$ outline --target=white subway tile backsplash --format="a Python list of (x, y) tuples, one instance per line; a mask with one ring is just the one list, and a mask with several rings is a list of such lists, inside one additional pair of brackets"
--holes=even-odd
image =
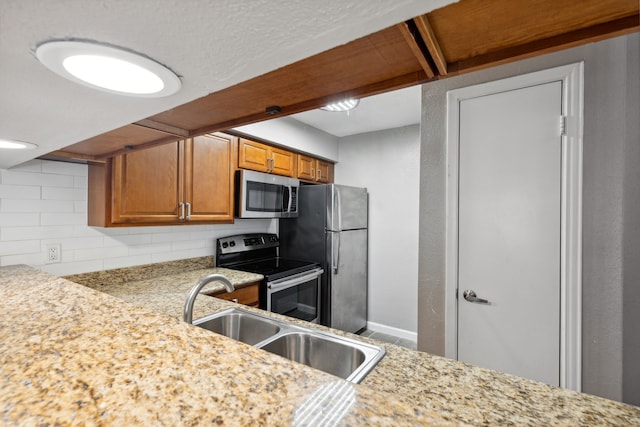
[(28, 254), (41, 253), (41, 247), (40, 240), (34, 240), (12, 241), (0, 241), (0, 256)]
[(34, 173), (24, 172), (14, 172), (10, 171), (3, 171), (3, 183), (10, 185), (30, 185), (56, 187), (73, 187), (73, 183), (74, 181), (73, 176), (53, 174)]
[(36, 213), (0, 213), (0, 223), (3, 227), (20, 226), (40, 226), (40, 214)]
[(45, 226), (52, 225), (74, 225), (86, 220), (86, 214), (82, 213), (41, 213), (41, 224)]
[(34, 266), (44, 265), (45, 257), (44, 253), (37, 253), (7, 255), (0, 257), (0, 266), (6, 266), (20, 264), (24, 264)]
[[(0, 170), (0, 265), (27, 264), (57, 275), (65, 275), (158, 262), (213, 255), (215, 251), (215, 239), (228, 235), (252, 232), (277, 232), (277, 220), (236, 220), (235, 224), (106, 228), (87, 226), (87, 165), (38, 160), (34, 160), (8, 170)], [(61, 263), (45, 264), (46, 245), (51, 243), (61, 244)]]
[[(21, 212), (19, 213), (35, 212), (39, 213), (44, 212), (74, 212), (74, 202), (70, 201), (45, 200), (35, 199), (2, 199), (2, 203), (0, 206), (0, 212)], [(86, 202), (84, 204), (86, 207)]]
[(41, 199), (41, 186), (12, 185), (8, 185), (3, 182), (0, 186), (0, 199)]
[(196, 249), (200, 249), (205, 248), (206, 244), (205, 240), (187, 240), (185, 241), (181, 241), (171, 242), (170, 247), (171, 251), (178, 251)]
[(85, 213), (85, 216), (88, 211), (87, 207), (87, 203), (84, 201), (74, 201), (73, 204), (73, 211), (79, 213)]
[(129, 251), (127, 247), (113, 248), (96, 247), (94, 248), (86, 248), (78, 250), (73, 250), (73, 258), (74, 262), (80, 261), (93, 260), (98, 260), (102, 262), (105, 258), (114, 257), (124, 257), (128, 255)]
[(105, 236), (104, 243), (104, 247), (127, 245), (127, 246), (146, 245), (152, 243), (152, 235), (148, 234), (135, 234), (133, 235), (123, 235)]
[(191, 238), (190, 233), (164, 233), (160, 234), (151, 234), (153, 244), (154, 243), (161, 243), (178, 241), (185, 240), (190, 240)]
[(158, 245), (157, 244), (151, 245), (138, 245), (129, 247), (129, 254), (131, 255), (152, 254), (156, 253), (169, 252), (171, 249), (171, 245), (168, 243)]
[(74, 176), (74, 187), (77, 188), (88, 188), (88, 177), (86, 176)]
[(49, 226), (43, 227), (44, 226), (23, 227), (6, 227), (2, 226), (2, 235), (1, 237), (2, 241), (24, 240), (41, 239), (62, 238), (74, 235), (73, 234), (73, 226)]
[(87, 196), (87, 188), (61, 188), (48, 186), (46, 187), (42, 187), (42, 200), (69, 200), (73, 201), (86, 200)]

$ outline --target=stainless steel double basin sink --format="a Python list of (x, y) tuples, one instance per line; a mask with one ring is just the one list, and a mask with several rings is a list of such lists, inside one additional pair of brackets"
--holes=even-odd
[(384, 348), (333, 334), (297, 325), (237, 308), (232, 308), (195, 320), (192, 324), (245, 343), (296, 362), (312, 367), (358, 384), (386, 354)]

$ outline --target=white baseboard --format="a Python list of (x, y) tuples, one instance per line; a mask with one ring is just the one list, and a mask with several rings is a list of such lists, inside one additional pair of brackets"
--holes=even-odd
[(417, 332), (413, 332), (406, 330), (368, 321), (367, 324), (367, 329), (373, 331), (395, 336), (412, 341), (413, 342), (417, 342)]

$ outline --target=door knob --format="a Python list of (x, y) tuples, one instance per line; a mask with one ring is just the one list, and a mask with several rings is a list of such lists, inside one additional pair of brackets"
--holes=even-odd
[(472, 302), (484, 304), (489, 304), (489, 301), (485, 299), (479, 298), (477, 296), (474, 291), (470, 290), (464, 290), (463, 295), (464, 299), (470, 302)]

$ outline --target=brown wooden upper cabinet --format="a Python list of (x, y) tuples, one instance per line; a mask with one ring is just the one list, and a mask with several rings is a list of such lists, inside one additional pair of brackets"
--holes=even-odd
[(332, 183), (333, 181), (334, 164), (323, 160), (314, 158), (303, 154), (298, 154), (297, 171), (297, 178), (304, 181), (323, 183)]
[(276, 147), (243, 138), (240, 138), (238, 145), (238, 167), (241, 168), (276, 174), (285, 176), (294, 177), (295, 157), (295, 153)]
[(236, 138), (225, 134), (216, 133), (150, 147), (115, 156), (103, 165), (92, 164), (89, 168), (89, 226), (120, 226), (233, 222), (233, 169)]

